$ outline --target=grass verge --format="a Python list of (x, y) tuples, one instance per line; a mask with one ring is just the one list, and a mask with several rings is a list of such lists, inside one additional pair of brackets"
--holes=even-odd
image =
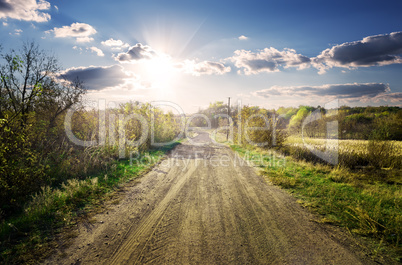
[(231, 145), (232, 149), (244, 157), (252, 158), (259, 156), (263, 160), (253, 159), (260, 162), (261, 173), (265, 178), (274, 184), (286, 189), (296, 197), (303, 206), (307, 207), (316, 213), (320, 214), (320, 222), (335, 224), (344, 227), (353, 234), (369, 239), (373, 257), (390, 254), (393, 260), (402, 262), (402, 190), (399, 181), (387, 182), (388, 178), (401, 178), (399, 170), (391, 171), (384, 175), (376, 171), (353, 171), (340, 167), (335, 167), (296, 160), (286, 156), (286, 163), (275, 163), (275, 157), (266, 150), (249, 147), (241, 147), (237, 145)]
[(22, 214), (10, 218), (1, 222), (0, 226), (0, 264), (36, 264), (47, 255), (52, 247), (52, 241), (58, 233), (67, 227), (72, 226), (93, 207), (99, 204), (109, 194), (123, 184), (136, 178), (142, 175), (148, 171), (156, 164), (163, 159), (166, 153), (174, 147), (177, 143), (156, 150), (152, 150), (141, 155), (137, 160), (141, 163), (132, 163), (128, 160), (115, 161), (111, 168), (108, 172), (100, 172), (85, 179), (69, 179), (58, 188), (43, 187), (41, 191), (32, 197), (32, 200), (26, 205)]

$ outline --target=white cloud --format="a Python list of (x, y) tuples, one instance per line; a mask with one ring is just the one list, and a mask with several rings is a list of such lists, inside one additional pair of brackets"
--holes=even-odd
[(231, 71), (231, 67), (226, 67), (223, 63), (217, 62), (207, 61), (197, 62), (193, 60), (185, 60), (184, 62), (178, 63), (177, 63), (175, 67), (180, 70), (184, 73), (189, 74), (196, 76), (205, 75), (222, 75)]
[(91, 51), (96, 53), (97, 55), (98, 56), (103, 57), (104, 55), (103, 51), (100, 49), (94, 46), (93, 46), (89, 48)]
[(0, 0), (0, 18), (7, 18), (19, 20), (39, 22), (48, 22), (51, 18), (50, 14), (44, 12), (41, 10), (48, 10), (51, 6), (49, 2), (42, 0)]
[(8, 23), (6, 22), (1, 23), (4, 25), (2, 26), (8, 26)]
[(248, 37), (247, 37), (243, 35), (242, 35), (237, 38), (240, 40), (248, 40)]
[(24, 30), (19, 29), (15, 29), (14, 32), (10, 32), (9, 35), (13, 35), (20, 36), (23, 31)]
[(297, 54), (295, 50), (286, 48), (282, 52), (272, 47), (269, 48), (266, 48), (255, 53), (250, 51), (242, 50), (235, 50), (235, 55), (229, 58), (228, 59), (234, 62), (235, 66), (240, 69), (238, 73), (243, 73), (247, 75), (256, 74), (263, 72), (280, 72), (279, 67), (281, 66), (285, 68), (292, 67), (297, 67), (300, 69), (309, 68), (311, 59), (307, 57), (300, 54)]
[(91, 42), (95, 39), (94, 38), (90, 37), (77, 37), (76, 40), (78, 43), (86, 43)]
[(402, 32), (392, 32), (394, 33), (366, 37), (359, 41), (349, 42), (334, 46), (321, 52), (322, 53), (315, 58), (313, 58), (313, 65), (320, 70), (320, 74), (325, 73), (326, 70), (333, 67), (354, 68), (361, 67), (380, 66), (394, 64), (398, 64), (402, 63), (402, 57), (400, 56), (402, 53)]
[(124, 41), (119, 40), (115, 40), (112, 38), (109, 39), (101, 42), (102, 45), (110, 47), (113, 49), (118, 50), (120, 49), (129, 47), (129, 44), (122, 42)]
[(79, 51), (79, 54), (82, 54), (83, 50), (83, 48), (78, 46), (73, 46), (72, 49), (75, 50)]
[(57, 10), (55, 11), (59, 11), (59, 9), (57, 5), (54, 5), (54, 8)]
[(64, 38), (71, 37), (76, 38), (77, 43), (78, 42), (89, 42), (93, 41), (93, 38), (89, 36), (96, 34), (97, 32), (91, 25), (83, 23), (74, 23), (69, 26), (64, 26), (60, 28), (55, 28), (45, 32), (49, 33), (53, 32), (55, 37), (58, 38)]

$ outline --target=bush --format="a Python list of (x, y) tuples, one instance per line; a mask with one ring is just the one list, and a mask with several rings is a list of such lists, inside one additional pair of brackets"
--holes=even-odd
[(1, 209), (5, 215), (13, 212), (21, 207), (31, 193), (35, 191), (45, 183), (46, 173), (46, 165), (41, 163), (41, 154), (35, 150), (31, 148), (30, 136), (26, 129), (10, 125), (4, 120), (0, 127), (0, 201), (2, 201)]
[[(280, 124), (282, 120), (278, 120), (273, 113), (271, 113), (267, 110), (256, 107), (250, 107), (246, 106), (241, 109), (241, 111), (234, 120), (236, 125), (237, 125), (234, 129), (234, 133), (233, 137), (235, 144), (244, 145), (259, 145), (264, 148), (281, 147), (285, 139), (285, 132), (279, 128), (281, 127)], [(265, 129), (254, 129), (251, 127), (256, 127), (263, 128)], [(240, 126), (241, 135), (238, 134)]]

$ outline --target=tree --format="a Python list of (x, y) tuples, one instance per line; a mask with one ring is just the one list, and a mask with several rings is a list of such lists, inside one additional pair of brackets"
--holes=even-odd
[(28, 114), (35, 111), (46, 113), (48, 116), (50, 127), (58, 116), (80, 100), (85, 91), (78, 80), (70, 81), (63, 79), (59, 74), (60, 69), (56, 58), (52, 55), (48, 55), (44, 50), (40, 50), (38, 46), (35, 42), (23, 43), (22, 49), (18, 51), (12, 50), (8, 53), (0, 55), (4, 62), (0, 66), (0, 75), (1, 79), (0, 92), (1, 98), (0, 119), (4, 119), (7, 114), (9, 121), (17, 117), (21, 117), (21, 125), (25, 126), (28, 118)]
[(313, 111), (314, 111), (314, 108), (313, 107), (305, 106), (300, 106), (296, 114), (291, 117), (289, 124), (289, 130), (293, 133), (301, 133), (302, 125), (303, 120)]
[(223, 103), (223, 101), (217, 101), (213, 103), (210, 103), (209, 107), (206, 109), (199, 112), (202, 114), (204, 114), (210, 119), (212, 128), (216, 128), (220, 126), (220, 121), (225, 120), (225, 118), (221, 117), (215, 117), (215, 115), (222, 114), (227, 114), (228, 110), (228, 105)]
[(35, 42), (25, 43), (19, 51), (12, 50), (8, 53), (0, 55), (0, 199), (2, 203), (0, 210), (7, 214), (21, 208), (21, 206), (32, 193), (38, 191), (40, 187), (49, 184), (53, 174), (49, 174), (49, 167), (58, 164), (61, 157), (71, 148), (64, 140), (66, 136), (62, 124), (62, 115), (74, 104), (79, 103), (85, 91), (78, 80), (70, 81), (64, 79), (59, 75), (60, 68), (55, 57), (38, 48)]

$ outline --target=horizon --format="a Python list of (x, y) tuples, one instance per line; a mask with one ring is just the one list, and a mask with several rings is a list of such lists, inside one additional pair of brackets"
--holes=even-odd
[[(193, 112), (187, 112), (179, 110), (180, 106), (176, 104), (168, 101), (152, 101), (148, 102), (134, 101), (126, 101), (118, 103), (113, 101), (105, 101), (105, 99), (100, 99), (98, 102), (94, 100), (85, 107), (97, 111), (107, 110), (108, 111), (119, 109), (119, 104), (148, 104), (152, 105), (157, 104), (159, 110), (166, 114), (170, 112), (175, 116), (182, 116), (180, 115), (190, 116), (195, 115), (208, 110), (210, 106), (205, 106), (205, 108), (200, 108)], [(231, 102), (230, 106), (231, 112), (235, 109), (239, 111), (244, 107), (248, 107), (252, 108), (256, 107), (263, 110), (270, 112), (274, 111), (275, 112), (282, 108), (286, 110), (289, 109), (297, 110), (303, 107), (309, 107), (315, 109), (315, 110), (320, 109), (327, 111), (330, 110), (341, 110), (345, 108), (389, 108), (387, 107), (402, 109), (402, 106), (388, 105), (382, 105), (374, 106), (370, 105), (362, 106), (354, 106), (337, 104), (337, 103), (327, 106), (329, 107), (318, 105), (303, 105), (303, 104), (296, 106), (280, 106), (276, 108), (266, 108), (261, 106), (249, 104), (240, 104), (241, 108), (240, 109), (237, 101), (235, 105)], [(228, 102), (220, 100), (221, 101), (210, 102), (210, 104), (221, 102), (223, 106), (227, 106)], [(169, 104), (164, 106), (163, 103)], [(325, 103), (331, 103), (330, 101)], [(175, 108), (175, 104), (177, 107), (179, 108)], [(107, 105), (104, 103), (107, 102)]]
[(72, 79), (79, 77), (86, 87), (88, 100), (103, 100), (121, 103), (132, 101), (149, 102), (162, 100), (173, 102), (190, 114), (206, 108), (211, 102), (226, 101), (229, 96), (234, 103), (241, 99), (243, 105), (257, 106), (267, 109), (277, 109), (281, 107), (296, 107), (300, 105), (322, 106), (335, 99), (339, 99), (339, 105), (356, 106), (402, 106), (402, 56), (402, 18), (399, 13), (402, 3), (386, 2), (366, 2), (363, 7), (358, 1), (343, 1), (332, 3), (290, 1), (285, 3), (278, 1), (266, 2), (252, 1), (245, 4), (238, 1), (200, 2), (170, 1), (125, 1), (120, 4), (95, 1), (72, 1), (0, 0), (0, 15), (3, 52), (20, 47), (24, 41), (34, 40), (41, 48), (55, 54), (64, 70), (60, 73)]

